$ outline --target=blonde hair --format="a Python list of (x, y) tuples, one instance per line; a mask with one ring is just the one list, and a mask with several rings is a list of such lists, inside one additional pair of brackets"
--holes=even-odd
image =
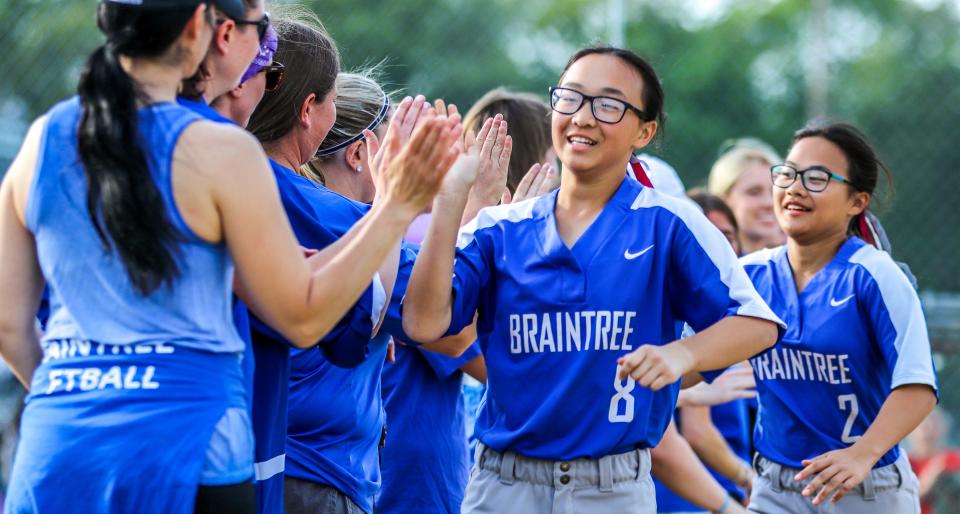
[(710, 170), (707, 188), (709, 193), (720, 197), (724, 199), (728, 198), (730, 191), (739, 179), (743, 172), (749, 168), (751, 164), (758, 163), (768, 166), (781, 163), (782, 159), (772, 146), (762, 141), (752, 138), (742, 138), (729, 142), (723, 146), (729, 148), (719, 157)]
[[(335, 123), (318, 149), (318, 154), (299, 170), (300, 175), (325, 186), (324, 167), (342, 152), (325, 153), (325, 151), (346, 142), (360, 134), (375, 121), (384, 105), (385, 99), (389, 102), (390, 94), (385, 92), (378, 82), (380, 70), (379, 65), (338, 74), (336, 81), (337, 96), (336, 98), (337, 114)], [(381, 126), (388, 123), (389, 113), (388, 117), (381, 122)]]

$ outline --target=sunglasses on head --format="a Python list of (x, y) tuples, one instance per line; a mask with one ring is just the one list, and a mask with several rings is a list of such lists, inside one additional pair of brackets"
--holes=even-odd
[(277, 90), (281, 84), (284, 74), (284, 65), (275, 61), (261, 69), (261, 72), (265, 73), (266, 82), (265, 91), (270, 92)]

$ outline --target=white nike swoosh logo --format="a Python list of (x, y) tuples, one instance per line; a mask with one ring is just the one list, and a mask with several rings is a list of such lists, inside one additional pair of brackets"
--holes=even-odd
[(830, 303), (831, 307), (837, 307), (841, 306), (846, 303), (854, 297), (856, 295), (851, 295), (839, 301), (831, 298)]
[(633, 260), (641, 256), (651, 250), (656, 244), (651, 244), (650, 246), (636, 253), (631, 253), (628, 248), (624, 253), (624, 258), (628, 260)]

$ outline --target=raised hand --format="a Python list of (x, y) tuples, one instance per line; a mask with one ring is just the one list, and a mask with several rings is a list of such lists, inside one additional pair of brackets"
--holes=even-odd
[(364, 135), (367, 141), (367, 152), (368, 160), (371, 164), (371, 173), (378, 191), (381, 191), (384, 185), (381, 180), (381, 170), (385, 169), (397, 156), (400, 149), (404, 148), (411, 139), (419, 121), (424, 118), (430, 107), (423, 95), (419, 95), (415, 98), (406, 97), (398, 105), (391, 119), (388, 130), (383, 142), (382, 146), (373, 131), (365, 130)]
[(507, 203), (520, 202), (530, 198), (534, 198), (552, 191), (560, 186), (560, 177), (555, 165), (548, 163), (541, 164), (536, 162), (528, 171), (518, 185), (515, 192), (512, 195), (509, 190), (505, 190), (500, 203)]
[(710, 384), (701, 383), (680, 392), (684, 405), (705, 406), (711, 406), (718, 405), (738, 399), (747, 399), (756, 397), (756, 384), (752, 368), (746, 365), (731, 368), (723, 373)]
[(469, 134), (464, 139), (465, 152), (469, 155), (476, 155), (478, 159), (475, 182), (471, 191), (469, 203), (475, 204), (478, 209), (487, 206), (496, 204), (500, 199), (505, 186), (509, 170), (509, 164), (513, 146), (512, 139), (508, 134), (508, 124), (499, 113), (492, 119), (486, 119), (476, 138)]
[(396, 155), (382, 171), (383, 194), (385, 201), (395, 203), (398, 209), (413, 209), (406, 212), (412, 218), (424, 210), (431, 202), (443, 183), (444, 178), (460, 153), (456, 143), (460, 136), (462, 128), (457, 119), (442, 118), (430, 111), (423, 115), (408, 144), (402, 147), (399, 137), (391, 138), (389, 132), (380, 151)]

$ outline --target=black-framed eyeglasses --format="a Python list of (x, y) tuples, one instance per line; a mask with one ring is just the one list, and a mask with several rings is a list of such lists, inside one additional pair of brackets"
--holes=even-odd
[(237, 25), (256, 25), (259, 40), (262, 44), (266, 36), (271, 22), (269, 13), (265, 12), (263, 16), (260, 20), (248, 20), (240, 18), (232, 18)]
[(284, 65), (274, 60), (270, 65), (264, 67), (259, 71), (265, 73), (265, 92), (271, 92), (278, 89), (283, 79), (285, 69)]
[(831, 178), (856, 188), (850, 181), (834, 173), (828, 169), (822, 166), (815, 166), (802, 170), (798, 170), (793, 166), (786, 164), (775, 165), (770, 167), (772, 181), (774, 186), (785, 189), (790, 187), (799, 177), (803, 186), (807, 191), (814, 192), (820, 192), (824, 191), (830, 182)]
[(634, 111), (642, 121), (644, 117), (643, 111), (627, 102), (616, 98), (604, 96), (591, 96), (572, 89), (554, 86), (549, 88), (551, 108), (558, 113), (566, 115), (572, 115), (579, 111), (586, 102), (590, 102), (592, 115), (599, 122), (610, 124), (620, 123), (628, 111)]

